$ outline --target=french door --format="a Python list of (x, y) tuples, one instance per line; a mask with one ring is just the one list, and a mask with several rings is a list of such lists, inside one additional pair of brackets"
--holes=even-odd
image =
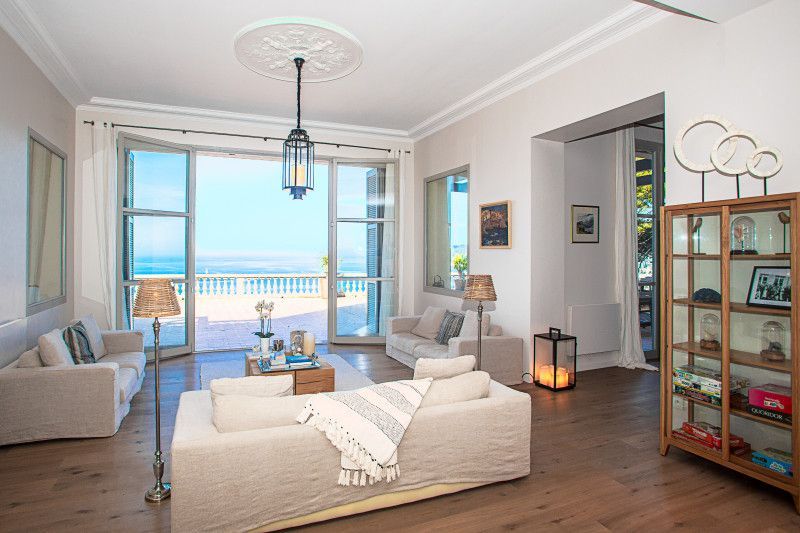
[(385, 343), (385, 319), (395, 314), (397, 298), (396, 267), (396, 214), (398, 182), (397, 163), (393, 160), (352, 160), (334, 159), (329, 201), (330, 230), (329, 235), (329, 292), (328, 319), (329, 339), (334, 343)]
[(152, 349), (154, 342), (152, 325), (154, 320), (131, 316), (138, 285), (144, 279), (152, 277), (168, 277), (173, 281), (181, 308), (180, 316), (160, 318), (160, 354), (166, 356), (189, 353), (193, 350), (194, 334), (194, 270), (193, 229), (195, 156), (194, 148), (122, 133), (118, 140), (119, 189), (118, 206), (121, 218), (118, 228), (119, 258), (117, 270), (118, 287), (117, 310), (119, 323), (144, 333), (146, 349)]

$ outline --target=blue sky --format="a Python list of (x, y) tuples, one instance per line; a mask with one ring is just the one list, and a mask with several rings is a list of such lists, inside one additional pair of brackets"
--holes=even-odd
[[(315, 188), (301, 200), (294, 200), (281, 187), (281, 161), (201, 155), (197, 157), (196, 203), (196, 243), (197, 271), (260, 271), (267, 265), (278, 271), (293, 272), (320, 271), (320, 258), (327, 254), (328, 192), (328, 165), (315, 165)], [(135, 152), (134, 206), (139, 208), (184, 211), (186, 203), (185, 185), (186, 157), (181, 154)], [(169, 270), (173, 274), (183, 260), (184, 239), (183, 220), (172, 218), (137, 217), (135, 224), (134, 252), (138, 273)], [(364, 178), (367, 168), (339, 166), (340, 193), (338, 207), (340, 216), (364, 216), (366, 197)], [(340, 268), (352, 272), (363, 271), (365, 262), (366, 224), (341, 224), (339, 230), (339, 248)]]

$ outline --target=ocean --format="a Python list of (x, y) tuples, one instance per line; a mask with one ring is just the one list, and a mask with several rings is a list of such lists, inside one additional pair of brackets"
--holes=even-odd
[[(323, 272), (318, 258), (288, 260), (235, 258), (213, 257), (215, 258), (197, 258), (195, 268), (197, 274), (309, 274)], [(153, 257), (141, 259), (137, 258), (135, 262), (135, 275), (166, 275), (173, 276), (182, 275), (185, 269), (183, 257)], [(340, 272), (349, 275), (363, 275), (366, 269), (363, 261), (343, 260), (340, 264)]]

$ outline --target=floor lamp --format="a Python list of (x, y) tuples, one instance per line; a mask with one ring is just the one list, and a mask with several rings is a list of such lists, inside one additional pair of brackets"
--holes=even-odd
[(478, 316), (478, 333), (477, 356), (477, 369), (481, 370), (481, 348), (483, 301), (496, 301), (497, 299), (491, 275), (481, 274), (470, 274), (467, 278), (463, 299), (478, 302), (477, 310)]
[(153, 318), (155, 375), (155, 406), (156, 428), (156, 448), (153, 469), (156, 480), (155, 485), (145, 493), (145, 500), (149, 502), (159, 502), (170, 497), (171, 491), (171, 484), (162, 482), (164, 467), (161, 450), (160, 433), (160, 387), (159, 364), (159, 338), (160, 328), (159, 317), (174, 316), (181, 313), (173, 285), (169, 279), (159, 278), (150, 278), (142, 281), (138, 286), (132, 315), (137, 318)]

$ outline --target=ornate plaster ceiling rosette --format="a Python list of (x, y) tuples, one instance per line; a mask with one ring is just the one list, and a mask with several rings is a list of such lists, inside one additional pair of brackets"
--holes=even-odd
[(284, 81), (296, 82), (297, 72), (294, 59), (300, 57), (305, 60), (302, 77), (303, 82), (318, 82), (334, 80), (346, 76), (356, 70), (361, 63), (363, 53), (362, 46), (354, 36), (345, 30), (327, 22), (313, 19), (289, 17), (257, 22), (242, 29), (236, 36), (234, 47), (237, 59), (247, 68), (263, 76)]

